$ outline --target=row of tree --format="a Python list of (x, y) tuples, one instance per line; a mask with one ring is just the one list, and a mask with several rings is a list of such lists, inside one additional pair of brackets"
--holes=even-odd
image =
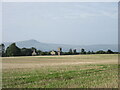
[(85, 51), (85, 49), (81, 49), (81, 52), (77, 52), (76, 49), (72, 50), (73, 49), (69, 49), (69, 52), (62, 52), (62, 54), (66, 55), (70, 55), (83, 54), (117, 54), (119, 52), (113, 52), (112, 50), (102, 51), (104, 50), (95, 51), (97, 52), (91, 51)]
[[(51, 55), (51, 53), (50, 52), (52, 51), (47, 52), (48, 51), (44, 52), (40, 50), (37, 50), (37, 49), (33, 47), (31, 48), (21, 48), (17, 47), (15, 43), (14, 43), (7, 47), (8, 48), (4, 51), (6, 52), (2, 52), (2, 56), (9, 56), (7, 57), (12, 56), (32, 56), (33, 51), (37, 52), (36, 53), (36, 55)], [(92, 51), (85, 51), (85, 49), (81, 49), (81, 52), (77, 52), (77, 51), (75, 48), (74, 50), (70, 49), (69, 50), (68, 52), (61, 52), (62, 55), (70, 55), (85, 54), (113, 54), (118, 52), (114, 52), (110, 50), (106, 51), (101, 50), (99, 51), (94, 52)]]
[(21, 48), (17, 47), (15, 43), (13, 43), (9, 46), (8, 46), (4, 52), (2, 52), (2, 56), (5, 56), (3, 57), (8, 56), (6, 57), (13, 56), (32, 56), (33, 51), (35, 50), (37, 56), (38, 55), (50, 55), (50, 52), (42, 52), (41, 50), (37, 50), (37, 49), (33, 47), (31, 48)]

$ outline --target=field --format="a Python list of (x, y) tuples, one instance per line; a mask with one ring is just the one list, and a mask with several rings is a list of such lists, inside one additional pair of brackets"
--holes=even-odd
[(21, 57), (5, 57), (2, 59), (3, 65), (3, 74), (2, 79), (3, 84), (2, 87), (5, 88), (118, 88), (118, 55), (114, 54), (101, 54), (96, 55), (81, 55), (61, 56), (41, 56)]

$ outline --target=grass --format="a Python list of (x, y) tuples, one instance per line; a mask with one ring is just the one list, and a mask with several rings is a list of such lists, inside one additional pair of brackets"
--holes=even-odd
[[(56, 57), (58, 56), (46, 57), (29, 57), (3, 58), (3, 88), (118, 88), (118, 72), (117, 55), (111, 55), (87, 55), (67, 56), (62, 56)], [(28, 67), (24, 66), (24, 62), (29, 65), (32, 67)], [(12, 67), (7, 64), (11, 64), (14, 65), (18, 64), (18, 66), (14, 66), (11, 68)], [(79, 63), (84, 61), (86, 63), (80, 64), (73, 63), (75, 62)], [(66, 62), (70, 64), (60, 64)], [(88, 62), (93, 62), (89, 64), (85, 64)], [(38, 63), (40, 63), (40, 66), (37, 66)], [(31, 61), (33, 65), (30, 64)], [(101, 60), (102, 62), (98, 61)], [(44, 64), (49, 63), (46, 65)], [(19, 66), (22, 65), (23, 67)], [(28, 60), (28, 64), (27, 62)]]

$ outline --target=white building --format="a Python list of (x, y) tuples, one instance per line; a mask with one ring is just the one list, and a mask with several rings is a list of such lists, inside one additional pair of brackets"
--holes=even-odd
[(51, 51), (51, 53), (50, 51), (51, 55), (56, 55), (56, 51)]
[(37, 54), (35, 50), (33, 50), (32, 56), (36, 56)]

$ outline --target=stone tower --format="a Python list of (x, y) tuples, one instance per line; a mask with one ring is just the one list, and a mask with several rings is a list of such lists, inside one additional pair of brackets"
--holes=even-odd
[(58, 48), (58, 55), (61, 55), (62, 51), (62, 48)]

